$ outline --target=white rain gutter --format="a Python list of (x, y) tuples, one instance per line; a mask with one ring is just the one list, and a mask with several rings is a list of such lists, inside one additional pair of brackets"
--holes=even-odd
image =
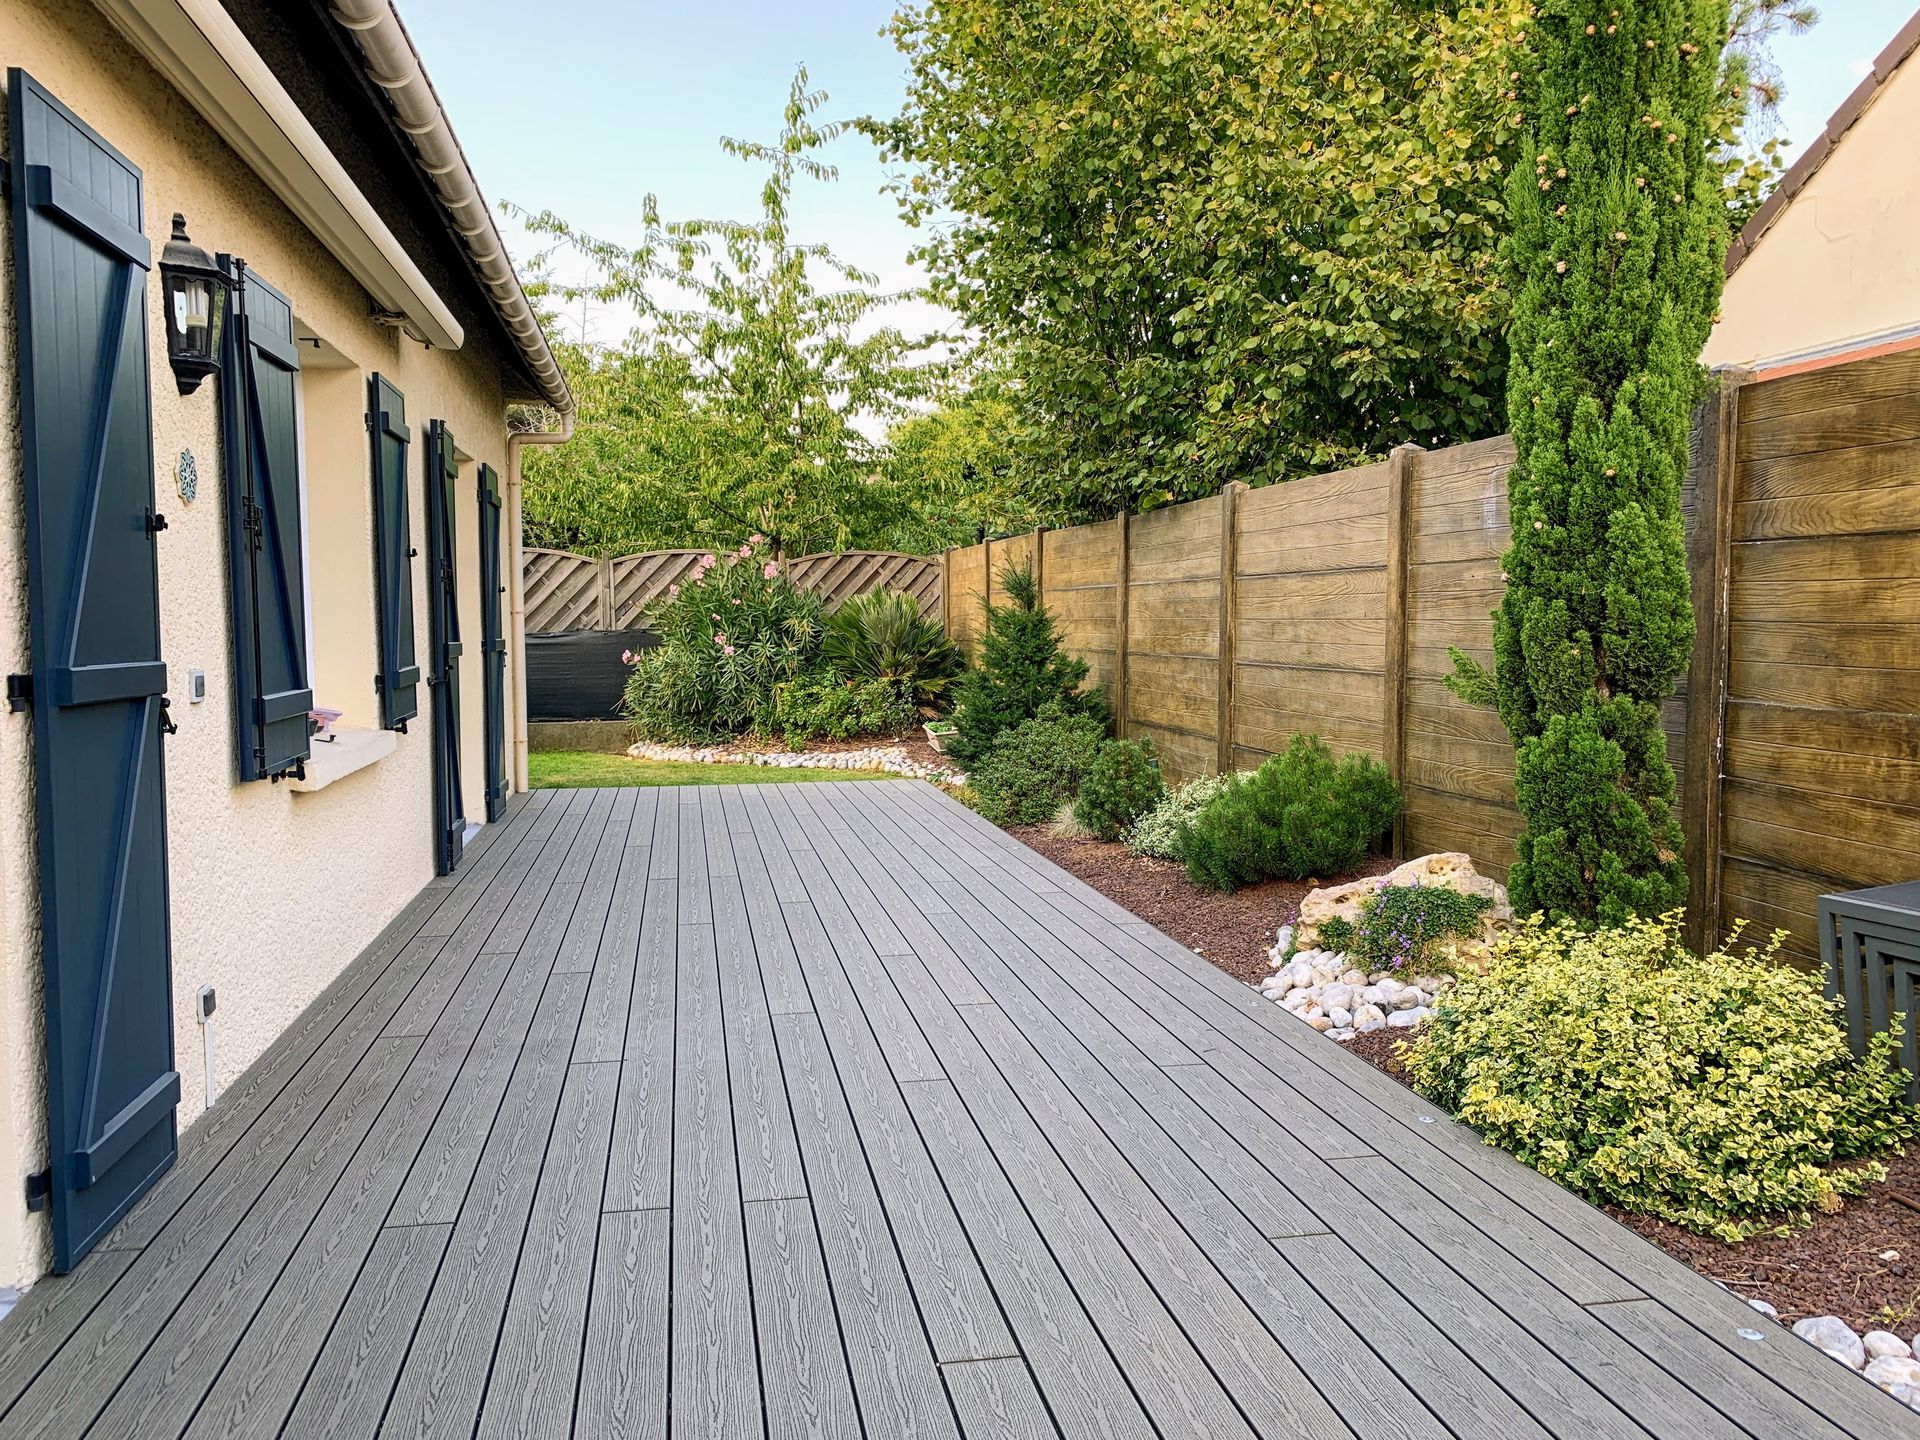
[(387, 94), (400, 128), (410, 137), (418, 159), (440, 196), (449, 224), (464, 245), (500, 317), (517, 344), (548, 405), (563, 413), (572, 411), (574, 401), (536, 317), (523, 292), (493, 218), (411, 40), (390, 0), (331, 0), (331, 15), (354, 36), (368, 77)]
[(402, 318), (408, 330), (423, 342), (444, 349), (459, 349), (465, 338), (460, 324), (218, 0), (95, 0), (95, 4), (364, 287), (383, 310)]
[(515, 790), (524, 792), (529, 788), (524, 585), (521, 461), (521, 448), (526, 445), (558, 445), (570, 440), (574, 432), (575, 412), (571, 408), (561, 412), (559, 428), (555, 431), (514, 433), (509, 436), (507, 451), (507, 501), (509, 588), (509, 642), (512, 649), (514, 684), (513, 725), (513, 782)]

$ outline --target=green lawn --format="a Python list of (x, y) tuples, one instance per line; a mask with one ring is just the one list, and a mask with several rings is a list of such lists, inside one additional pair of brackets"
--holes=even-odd
[(528, 758), (530, 784), (534, 788), (564, 788), (689, 785), (854, 780), (893, 778), (880, 771), (847, 770), (640, 760), (621, 755), (586, 751), (533, 751)]

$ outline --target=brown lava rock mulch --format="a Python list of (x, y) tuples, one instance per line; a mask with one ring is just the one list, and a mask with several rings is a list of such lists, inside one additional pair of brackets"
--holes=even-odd
[(1060, 838), (1045, 825), (1010, 827), (1010, 834), (1144, 920), (1203, 955), (1223, 971), (1248, 984), (1256, 984), (1270, 972), (1265, 952), (1274, 943), (1275, 933), (1311, 889), (1390, 869), (1389, 862), (1370, 863), (1354, 875), (1304, 882), (1270, 881), (1226, 895), (1194, 886), (1178, 862), (1133, 855), (1123, 844)]
[[(1607, 1207), (1608, 1213), (1684, 1263), (1743, 1297), (1772, 1303), (1786, 1325), (1811, 1315), (1836, 1315), (1860, 1332), (1883, 1327), (1909, 1339), (1920, 1329), (1920, 1144), (1905, 1155), (1886, 1159), (1889, 1180), (1847, 1200), (1842, 1210), (1784, 1237), (1760, 1237), (1731, 1245), (1659, 1220)], [(1128, 910), (1192, 948), (1228, 974), (1254, 985), (1269, 972), (1265, 952), (1280, 924), (1314, 885), (1278, 880), (1225, 895), (1194, 887), (1178, 863), (1131, 855), (1123, 845), (1058, 837), (1046, 826), (1011, 827), (1009, 833)], [(1381, 1031), (1356, 1036), (1344, 1046), (1404, 1085), (1408, 1077), (1395, 1051), (1405, 1032)], [(1359, 874), (1381, 873), (1388, 862), (1371, 862)]]

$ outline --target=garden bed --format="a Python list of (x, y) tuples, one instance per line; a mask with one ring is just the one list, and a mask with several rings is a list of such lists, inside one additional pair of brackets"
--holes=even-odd
[(1311, 889), (1391, 869), (1391, 861), (1372, 861), (1355, 874), (1300, 882), (1272, 880), (1226, 893), (1196, 887), (1180, 863), (1132, 854), (1124, 844), (1056, 837), (1047, 826), (1010, 827), (1010, 834), (1144, 920), (1188, 946), (1237, 979), (1253, 985), (1270, 973), (1266, 952), (1274, 943), (1275, 931)]
[[(1737, 1296), (1773, 1305), (1784, 1324), (1819, 1315), (1838, 1316), (1859, 1332), (1885, 1328), (1910, 1339), (1920, 1327), (1920, 1146), (1887, 1159), (1888, 1179), (1790, 1235), (1728, 1243), (1649, 1217), (1606, 1206), (1610, 1215)], [(1183, 943), (1238, 980), (1254, 985), (1271, 973), (1266, 954), (1277, 928), (1315, 884), (1273, 881), (1224, 895), (1194, 886), (1179, 863), (1132, 855), (1123, 844), (1060, 838), (1046, 826), (1011, 827), (1009, 833), (1139, 917)], [(1395, 1050), (1405, 1033), (1378, 1031), (1339, 1043), (1404, 1085), (1407, 1077)], [(1359, 874), (1382, 873), (1392, 862), (1373, 860)], [(1354, 877), (1328, 877), (1330, 885)]]

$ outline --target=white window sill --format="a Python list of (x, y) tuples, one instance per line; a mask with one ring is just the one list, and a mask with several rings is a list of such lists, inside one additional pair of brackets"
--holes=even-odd
[(331, 741), (315, 736), (311, 746), (311, 754), (305, 763), (305, 778), (290, 777), (286, 783), (293, 792), (306, 793), (322, 790), (339, 780), (377, 763), (397, 750), (397, 737), (394, 731), (343, 729), (335, 727)]

